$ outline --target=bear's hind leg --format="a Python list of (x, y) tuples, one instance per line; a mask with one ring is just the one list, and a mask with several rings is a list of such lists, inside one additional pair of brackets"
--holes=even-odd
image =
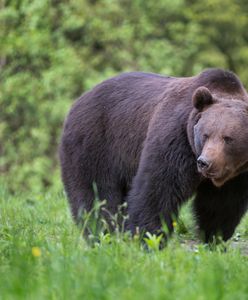
[(82, 179), (81, 179), (80, 175), (77, 175), (77, 173), (75, 169), (71, 171), (70, 173), (68, 169), (66, 171), (62, 171), (63, 175), (62, 175), (66, 193), (68, 198), (71, 211), (73, 217), (76, 223), (80, 223), (82, 220), (82, 216), (84, 212), (84, 211), (89, 212), (93, 208), (94, 196), (93, 186), (89, 184), (84, 184)]
[(92, 180), (92, 174), (86, 170), (89, 170), (89, 166), (85, 166), (83, 162), (88, 160), (82, 158), (82, 147), (81, 143), (76, 143), (73, 138), (69, 139), (65, 134), (62, 139), (59, 152), (60, 158), (62, 178), (69, 203), (71, 210), (72, 215), (76, 223), (80, 223), (82, 217), (82, 213), (85, 211), (89, 212), (93, 208), (94, 194)]

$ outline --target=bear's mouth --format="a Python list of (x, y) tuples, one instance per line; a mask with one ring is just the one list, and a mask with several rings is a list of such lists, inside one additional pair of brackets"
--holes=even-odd
[(210, 179), (212, 182), (216, 187), (220, 187), (224, 185), (227, 181), (235, 177), (241, 173), (246, 172), (248, 171), (248, 161), (246, 161), (246, 162), (240, 165), (234, 170), (230, 168), (225, 167), (223, 171), (221, 172), (216, 172), (216, 170), (202, 171), (199, 172), (206, 178)]
[(220, 186), (224, 185), (225, 182), (230, 179), (230, 176), (226, 175), (227, 176), (223, 176), (218, 178), (211, 178), (211, 179), (213, 183), (216, 187), (222, 187)]
[(220, 174), (208, 173), (204, 174), (204, 178), (205, 177), (211, 180), (213, 184), (217, 187), (221, 187), (224, 183), (232, 177), (230, 173), (231, 172), (225, 172), (223, 175), (223, 172), (220, 176)]

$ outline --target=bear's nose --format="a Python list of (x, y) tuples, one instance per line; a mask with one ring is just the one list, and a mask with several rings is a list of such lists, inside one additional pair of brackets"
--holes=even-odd
[(207, 160), (200, 156), (197, 160), (197, 164), (200, 169), (203, 170), (207, 170), (209, 168), (210, 164)]

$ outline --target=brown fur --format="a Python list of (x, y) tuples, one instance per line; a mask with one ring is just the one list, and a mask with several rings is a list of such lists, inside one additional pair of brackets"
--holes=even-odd
[[(128, 228), (134, 233), (137, 227), (143, 231), (158, 232), (161, 228), (161, 220), (165, 221), (170, 231), (172, 231), (172, 217), (177, 215), (179, 206), (195, 193), (194, 209), (197, 221), (207, 241), (220, 231), (225, 240), (230, 237), (247, 207), (248, 191), (247, 155), (248, 139), (247, 94), (239, 79), (233, 73), (217, 69), (210, 69), (194, 77), (184, 78), (176, 78), (144, 73), (127, 73), (105, 81), (78, 99), (72, 108), (65, 122), (60, 149), (60, 157), (63, 180), (69, 199), (73, 216), (77, 220), (82, 209), (91, 210), (93, 203), (94, 195), (92, 187), (93, 181), (97, 185), (100, 199), (106, 199), (109, 212), (113, 214), (124, 201), (128, 202), (129, 223)], [(201, 156), (211, 161), (214, 171), (224, 175), (223, 170), (229, 169), (228, 177), (219, 179), (212, 178), (197, 167), (197, 160)], [(229, 147), (223, 143), (223, 137), (234, 138), (235, 142)], [(203, 139), (206, 129), (210, 132), (207, 144)]]

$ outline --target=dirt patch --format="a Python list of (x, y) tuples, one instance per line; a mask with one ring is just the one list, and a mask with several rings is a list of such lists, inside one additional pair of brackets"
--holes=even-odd
[[(228, 242), (226, 246), (223, 244), (223, 249), (225, 249), (225, 251), (229, 251), (227, 250), (231, 248), (234, 249), (239, 250), (242, 255), (247, 256), (248, 256), (248, 241), (246, 240), (242, 240), (234, 241), (236, 240), (232, 240)], [(208, 248), (209, 247), (207, 244), (205, 245), (200, 242), (201, 241), (195, 240), (184, 240), (179, 243), (188, 250), (191, 251), (197, 252), (199, 251), (199, 247), (204, 247)]]

